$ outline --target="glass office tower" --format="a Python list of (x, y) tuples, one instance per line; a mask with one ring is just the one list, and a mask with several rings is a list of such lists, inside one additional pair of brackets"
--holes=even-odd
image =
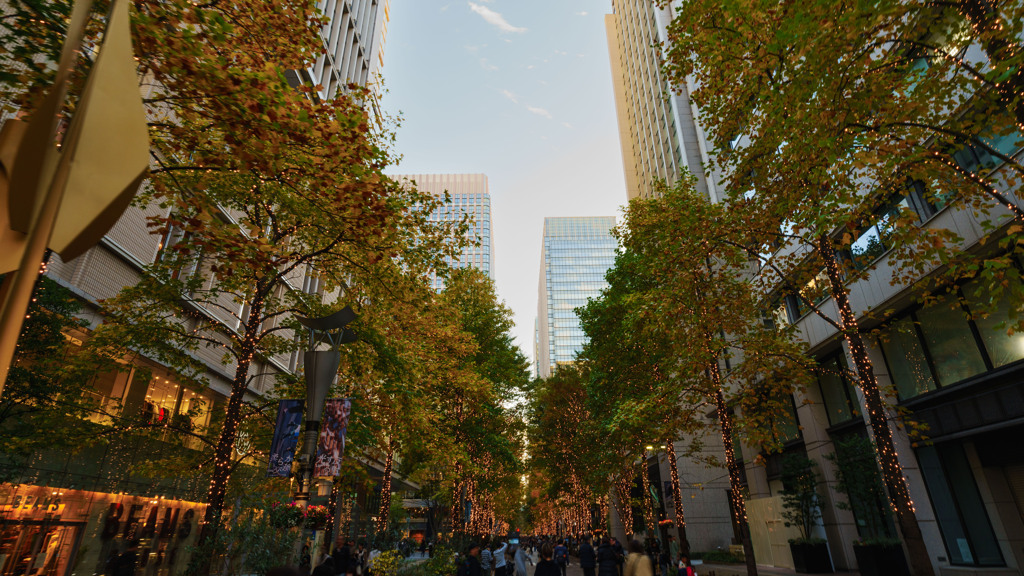
[(536, 371), (539, 377), (548, 378), (557, 366), (574, 361), (585, 340), (575, 309), (586, 304), (588, 299), (597, 297), (607, 285), (605, 274), (613, 266), (618, 243), (611, 233), (616, 223), (614, 216), (601, 217), (550, 217), (545, 219), (535, 344)]
[[(408, 174), (390, 176), (397, 181), (414, 182), (418, 190), (442, 197), (447, 190), (451, 198), (451, 202), (432, 213), (430, 219), (434, 221), (458, 221), (465, 215), (469, 215), (472, 220), (467, 236), (480, 242), (478, 246), (469, 246), (463, 249), (461, 255), (454, 260), (448, 259), (448, 264), (454, 268), (474, 267), (482, 271), (493, 280), (492, 268), (494, 259), (491, 212), (491, 198), (489, 192), (487, 176), (483, 174)], [(443, 280), (435, 276), (432, 280), (433, 287), (437, 290), (442, 290), (444, 286)]]

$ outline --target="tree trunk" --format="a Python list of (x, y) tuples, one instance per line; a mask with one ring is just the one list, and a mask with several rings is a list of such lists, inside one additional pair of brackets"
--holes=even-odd
[(748, 576), (757, 576), (757, 569), (745, 507), (745, 501), (742, 490), (740, 463), (735, 460), (733, 430), (733, 420), (725, 401), (720, 370), (717, 361), (707, 368), (715, 391), (716, 410), (722, 434), (727, 467), (729, 473), (731, 494), (734, 518), (740, 529), (741, 541), (743, 546)]
[(918, 576), (930, 576), (935, 573), (921, 532), (894, 444), (885, 403), (882, 397), (854, 314), (850, 305), (847, 291), (837, 261), (831, 238), (824, 234), (819, 237), (817, 249), (826, 269), (830, 284), (831, 294), (840, 312), (840, 323), (854, 362), (859, 384), (864, 396), (870, 424), (875, 440), (877, 456), (888, 495), (909, 554), (912, 571)]
[(381, 504), (377, 530), (378, 538), (385, 534), (389, 526), (391, 501), (391, 478), (393, 467), (394, 445), (393, 440), (389, 445), (382, 479), (381, 492)]
[(245, 326), (245, 331), (225, 415), (224, 425), (214, 450), (214, 465), (207, 497), (207, 506), (204, 516), (204, 524), (198, 540), (198, 548), (209, 556), (199, 560), (201, 566), (207, 569), (199, 573), (208, 573), (213, 550), (204, 547), (211, 546), (220, 527), (225, 496), (232, 469), (232, 454), (241, 418), (241, 410), (248, 383), (248, 375), (252, 360), (255, 353), (263, 304), (263, 297), (257, 289)]
[[(671, 439), (666, 439), (667, 455), (670, 463), (672, 494), (675, 510), (675, 519), (679, 541), (679, 553), (688, 555), (690, 551), (690, 546), (686, 535), (685, 524), (685, 519), (683, 507), (677, 461), (673, 443)], [(673, 562), (679, 560), (674, 558)]]
[(333, 480), (328, 503), (328, 518), (325, 533), (326, 544), (328, 552), (333, 552), (334, 546), (336, 539), (336, 521), (338, 504), (340, 489), (339, 485), (341, 480), (341, 476), (336, 476)]
[(463, 528), (463, 524), (462, 519), (463, 515), (462, 496), (461, 492), (463, 487), (462, 482), (460, 478), (461, 474), (461, 464), (456, 463), (452, 497), (451, 520), (451, 526), (453, 535), (461, 532)]
[(632, 483), (628, 477), (630, 472), (629, 468), (623, 473), (627, 478), (621, 478), (615, 482), (616, 497), (614, 503), (627, 540), (631, 540), (633, 533), (633, 524), (632, 509), (630, 493), (630, 486)]

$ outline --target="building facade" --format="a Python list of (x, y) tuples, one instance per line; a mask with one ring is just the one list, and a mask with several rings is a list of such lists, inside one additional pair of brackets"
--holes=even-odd
[(647, 197), (655, 192), (655, 182), (661, 181), (671, 184), (688, 172), (697, 178), (697, 190), (715, 198), (715, 187), (707, 181), (704, 170), (709, 158), (702, 131), (690, 99), (688, 86), (669, 86), (661, 70), (663, 59), (661, 46), (667, 41), (667, 26), (672, 16), (672, 8), (659, 8), (649, 0), (612, 0), (613, 13), (605, 16), (614, 93), (628, 198)]
[[(414, 185), (420, 190), (441, 197), (448, 193), (451, 202), (432, 213), (430, 218), (434, 221), (459, 221), (465, 216), (470, 216), (470, 227), (466, 235), (477, 244), (464, 247), (459, 257), (447, 260), (448, 265), (454, 268), (473, 267), (480, 270), (493, 280), (494, 246), (492, 231), (491, 202), (487, 176), (483, 174), (408, 174), (391, 176), (398, 182), (404, 181)], [(431, 280), (434, 290), (441, 290), (444, 286), (443, 280), (435, 275)]]
[(344, 91), (346, 84), (351, 83), (378, 88), (380, 72), (383, 65), (384, 49), (389, 19), (389, 0), (319, 0), (317, 6), (328, 19), (321, 32), (324, 47), (324, 51), (310, 67), (299, 72), (301, 82), (308, 82), (322, 87), (318, 94), (321, 99), (329, 99)]
[(617, 243), (611, 232), (616, 223), (615, 217), (545, 217), (539, 288), (537, 332), (535, 358), (537, 376), (543, 378), (549, 377), (559, 364), (572, 363), (586, 340), (574, 310), (585, 305), (589, 298), (596, 298), (607, 285), (605, 274), (614, 265)]
[[(848, 284), (849, 300), (865, 334), (874, 329), (878, 337), (864, 337), (880, 388), (891, 391), (887, 399), (909, 419), (925, 425), (927, 441), (912, 440), (904, 427), (894, 429), (895, 445), (929, 554), (937, 574), (990, 574), (999, 576), (1024, 573), (1024, 451), (1019, 440), (1024, 432), (1024, 334), (1009, 332), (998, 324), (1012, 316), (1009, 305), (969, 282), (956, 289), (962, 303), (954, 308), (950, 302), (923, 307), (905, 283), (892, 284), (896, 273), (885, 261), (889, 248), (882, 224), (861, 228), (851, 250), (853, 265), (875, 267), (870, 276)], [(838, 490), (838, 477), (856, 440), (872, 438), (862, 391), (849, 376), (854, 361), (835, 326), (810, 310), (793, 294), (783, 294), (771, 315), (775, 322), (792, 325), (821, 369), (816, 383), (793, 396), (796, 425), (789, 431), (782, 454), (761, 454), (746, 444), (737, 453), (744, 463), (748, 519), (757, 563), (792, 568), (794, 564), (788, 540), (801, 535), (782, 518), (782, 463), (787, 454), (804, 455), (814, 462), (818, 473), (821, 521), (811, 536), (826, 538), (836, 570), (858, 569), (853, 542), (880, 532), (898, 538), (894, 523), (865, 510), (887, 508), (884, 500), (848, 508), (849, 497)], [(719, 176), (695, 171), (691, 158), (701, 158), (706, 167), (715, 154), (687, 99), (692, 85), (672, 86), (682, 93), (673, 97), (658, 75), (659, 48), (670, 13), (659, 11), (651, 0), (613, 0), (614, 14), (606, 17), (629, 198), (649, 195), (654, 179), (672, 180), (674, 166), (689, 166), (711, 201), (719, 201)], [(955, 203), (939, 205), (911, 189), (897, 199), (898, 204), (916, 215), (920, 227), (956, 230), (963, 238), (962, 249), (977, 252), (1006, 225), (1008, 212), (998, 205), (983, 215)], [(999, 173), (1010, 169), (986, 152), (966, 148), (952, 156), (964, 171)], [(1016, 133), (990, 143), (1002, 154), (1020, 161), (1024, 134)], [(826, 317), (839, 318), (839, 309), (827, 294), (817, 305)], [(696, 501), (685, 498), (688, 536), (693, 526)], [(999, 191), (1020, 207), (1020, 190), (1003, 188)], [(965, 61), (984, 60), (977, 45), (971, 45)], [(987, 317), (971, 314), (981, 304), (999, 310)], [(693, 145), (675, 146), (686, 139), (686, 129), (692, 127)], [(696, 469), (680, 459), (681, 476)], [(715, 516), (723, 515), (722, 509), (705, 498)], [(744, 146), (742, 135), (722, 147)], [(881, 320), (870, 312), (879, 310), (894, 311)], [(724, 501), (728, 485), (713, 489)], [(694, 540), (693, 550), (710, 549)], [(1024, 275), (1024, 261), (1015, 264)], [(900, 419), (893, 410), (890, 422)], [(680, 120), (688, 108), (689, 120)]]
[[(110, 559), (134, 542), (139, 545), (137, 575), (153, 576), (183, 573), (201, 527), (209, 479), (200, 473), (173, 478), (138, 474), (138, 465), (163, 459), (200, 446), (179, 439), (145, 440), (114, 437), (109, 443), (73, 452), (50, 450), (34, 453), (15, 470), (5, 469), (4, 482), (0, 488), (0, 575), (63, 576), (110, 573)], [(97, 412), (92, 419), (98, 428), (109, 425), (111, 415), (135, 418), (144, 423), (183, 422), (198, 429), (214, 424), (231, 391), (231, 365), (224, 366), (221, 355), (206, 347), (195, 353), (207, 366), (208, 387), (182, 380), (157, 361), (143, 357), (125, 358), (121, 371), (99, 375), (93, 383)], [(66, 335), (71, 350), (88, 338), (88, 328), (102, 323), (102, 300), (116, 296), (122, 288), (135, 284), (146, 266), (160, 257), (161, 250), (174, 241), (171, 231), (165, 237), (149, 231), (146, 217), (165, 214), (168, 208), (130, 206), (99, 244), (68, 263), (54, 253), (48, 261), (47, 276), (76, 296), (84, 306), (83, 317), (90, 327)], [(331, 98), (343, 90), (346, 83), (372, 84), (383, 62), (383, 48), (388, 16), (388, 0), (323, 0), (317, 5), (330, 18), (322, 33), (325, 51), (310, 68), (292, 74), (292, 80), (322, 85), (319, 98)], [(301, 369), (301, 353), (253, 359), (247, 400), (258, 400), (273, 387), (276, 375)], [(198, 311), (232, 331), (244, 307), (237, 302)], [(300, 270), (286, 281), (290, 289), (323, 294), (322, 286), (314, 270)], [(348, 524), (356, 535), (367, 523), (350, 504)], [(367, 486), (357, 495), (364, 508), (376, 511), (372, 487)], [(384, 465), (366, 457), (370, 475), (379, 477)], [(245, 439), (238, 440), (234, 457), (243, 458)], [(316, 502), (327, 502), (323, 485)]]

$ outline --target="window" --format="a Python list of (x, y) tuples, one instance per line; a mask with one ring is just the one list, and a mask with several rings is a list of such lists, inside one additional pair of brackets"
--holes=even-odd
[(895, 196), (882, 208), (874, 213), (872, 218), (873, 224), (862, 231), (855, 241), (851, 245), (849, 251), (854, 266), (858, 269), (865, 269), (873, 263), (892, 247), (893, 243), (892, 236), (896, 225), (895, 223), (904, 210), (913, 210), (907, 196), (901, 194)]
[[(942, 301), (928, 308), (916, 309), (889, 323), (880, 338), (880, 345), (891, 376), (901, 399), (905, 400), (1024, 359), (1024, 334), (1018, 333), (1008, 334), (1003, 324), (1010, 316), (1010, 303), (1004, 299), (994, 303), (983, 302), (976, 283), (968, 283), (956, 296), (966, 303), (961, 307)], [(992, 310), (990, 315), (982, 318), (981, 313)]]
[(791, 296), (792, 309), (796, 312), (794, 321), (811, 311), (808, 301), (817, 307), (830, 296), (830, 285), (827, 273), (823, 267), (816, 276), (809, 281), (800, 289), (799, 294)]
[(1005, 566), (1004, 561), (962, 445), (958, 444), (941, 444), (918, 449), (917, 455), (942, 536), (951, 564), (973, 566)]
[[(1007, 156), (1013, 156), (1024, 144), (1024, 135), (1015, 127), (1014, 120), (1008, 112), (991, 115), (989, 126), (985, 127), (979, 137), (987, 146)], [(984, 171), (990, 171), (1000, 166), (1002, 161), (990, 153), (986, 148), (974, 144), (970, 144), (961, 148), (952, 154), (953, 158), (961, 168), (970, 172), (977, 173)]]
[(905, 318), (891, 323), (880, 342), (883, 353), (889, 367), (891, 378), (895, 384), (900, 398), (911, 398), (935, 389), (936, 385), (931, 369), (926, 357), (915, 322), (912, 318)]
[(952, 308), (945, 302), (920, 311), (918, 318), (940, 385), (948, 385), (986, 371), (985, 362), (979, 349), (964, 311), (958, 307)]
[(847, 369), (845, 360), (841, 353), (838, 353), (820, 362), (818, 380), (819, 385), (829, 420), (830, 425), (836, 425), (860, 418), (861, 412), (855, 388), (846, 373)]
[[(983, 302), (979, 290), (979, 284), (975, 281), (964, 286), (963, 290), (969, 307), (974, 314), (974, 321), (994, 369), (1003, 366), (1024, 358), (1024, 332), (1015, 332), (1010, 335), (1004, 323), (1011, 319), (1010, 302), (1004, 298), (994, 304), (990, 302)], [(981, 312), (987, 309), (991, 309), (992, 313), (982, 319)]]

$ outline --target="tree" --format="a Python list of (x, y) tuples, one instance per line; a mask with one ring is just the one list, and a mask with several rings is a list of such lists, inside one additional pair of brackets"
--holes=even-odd
[[(703, 419), (693, 417), (694, 407), (681, 402), (680, 382), (671, 367), (669, 344), (665, 338), (651, 336), (636, 320), (633, 308), (637, 294), (649, 289), (651, 280), (637, 254), (629, 251), (617, 253), (615, 265), (605, 276), (609, 284), (597, 299), (591, 299), (586, 306), (576, 311), (587, 340), (579, 357), (590, 366), (589, 398), (612, 444), (631, 447), (627, 458), (634, 458), (645, 445), (665, 441), (674, 474), (671, 479), (680, 549), (685, 552), (689, 550), (674, 447), (672, 440), (681, 436), (700, 436), (704, 433)], [(608, 463), (614, 470), (605, 474), (614, 474), (622, 456)], [(597, 410), (602, 406), (614, 406), (615, 410)]]
[(83, 437), (95, 436), (95, 426), (85, 420), (102, 409), (93, 397), (92, 379), (102, 372), (115, 370), (116, 362), (108, 358), (85, 358), (75, 353), (74, 334), (84, 330), (86, 323), (76, 317), (82, 308), (70, 291), (45, 276), (39, 276), (0, 404), (0, 452), (5, 460), (1, 477), (7, 479), (21, 471), (26, 459), (37, 450), (58, 447), (70, 448), (80, 446)]
[[(816, 311), (813, 285), (822, 286), (840, 310), (838, 319), (822, 314), (848, 344), (865, 401), (887, 490), (917, 574), (933, 573), (894, 446), (887, 413), (848, 295), (848, 285), (871, 274), (885, 251), (893, 285), (911, 285), (926, 301), (928, 291), (978, 275), (998, 298), (1019, 275), (1006, 264), (1020, 248), (1024, 211), (1003, 193), (1018, 186), (1023, 167), (999, 147), (1007, 141), (1015, 151), (1022, 138), (1005, 108), (1019, 109), (1019, 95), (1008, 92), (1019, 75), (1008, 63), (1018, 56), (994, 23), (1017, 13), (1019, 6), (997, 9), (984, 3), (905, 3), (882, 1), (856, 4), (820, 2), (784, 6), (755, 2), (732, 4), (689, 2), (682, 6), (670, 29), (669, 71), (674, 83), (692, 80), (703, 123), (712, 130), (718, 150), (716, 157), (731, 203), (749, 208), (749, 231), (741, 241), (777, 284)], [(955, 231), (920, 224), (933, 212), (949, 204), (974, 213), (996, 242), (997, 250), (964, 251)], [(980, 35), (994, 66), (964, 56), (971, 39), (969, 22)]]
[[(220, 357), (233, 382), (213, 451), (205, 526), (212, 532), (219, 526), (245, 401), (254, 378), (252, 366), (299, 348), (289, 316), (324, 311), (322, 295), (344, 295), (354, 282), (374, 282), (375, 264), (385, 260), (401, 261), (405, 274), (422, 276), (426, 268), (444, 269), (442, 255), (453, 250), (462, 225), (429, 224), (426, 216), (442, 201), (392, 181), (381, 173), (389, 161), (387, 134), (375, 129), (363, 106), (370, 95), (352, 86), (350, 94), (326, 101), (312, 97), (314, 86), (290, 86), (286, 71), (305, 68), (322, 49), (318, 32), (324, 21), (313, 5), (305, 1), (209, 3), (160, 0), (133, 3), (134, 36), (149, 117), (153, 164), (150, 177), (135, 202), (149, 209), (151, 230), (162, 238), (160, 255), (146, 269), (139, 283), (104, 303), (105, 322), (89, 341), (94, 348), (108, 351), (132, 347), (174, 368), (185, 378), (202, 381), (207, 367), (198, 357)], [(7, 82), (24, 84), (12, 99), (27, 113), (48, 71), (31, 58), (45, 59), (62, 33), (61, 6), (52, 8), (25, 1), (5, 28), (12, 41), (5, 56), (24, 65)], [(314, 289), (301, 290), (304, 277)]]
[(471, 353), (459, 359), (459, 367), (467, 376), (470, 385), (466, 389), (449, 392), (445, 431), (459, 446), (461, 454), (456, 458), (453, 474), (453, 526), (456, 526), (456, 509), (464, 493), (470, 500), (476, 509), (483, 500), (472, 495), (510, 487), (509, 479), (518, 477), (521, 471), (522, 433), (517, 417), (503, 407), (503, 403), (511, 401), (528, 382), (528, 361), (514, 343), (510, 332), (513, 326), (511, 310), (498, 300), (492, 281), (478, 270), (471, 268), (454, 270), (439, 298), (452, 310), (455, 325), (471, 337), (475, 345)]
[(819, 479), (814, 467), (814, 461), (801, 454), (791, 454), (784, 457), (782, 474), (783, 490), (781, 491), (784, 510), (782, 515), (787, 527), (796, 526), (800, 531), (802, 541), (808, 541), (811, 537), (812, 531), (821, 517), (817, 487)]
[(735, 459), (734, 444), (743, 436), (749, 444), (770, 452), (778, 448), (784, 435), (779, 429), (793, 421), (786, 403), (794, 390), (809, 382), (809, 362), (788, 330), (765, 325), (762, 315), (767, 295), (751, 277), (747, 252), (732, 241), (741, 225), (742, 214), (720, 204), (712, 204), (693, 190), (692, 182), (685, 179), (653, 200), (633, 199), (620, 230), (623, 251), (635, 255), (630, 273), (639, 276), (641, 289), (628, 295), (626, 312), (634, 332), (644, 342), (659, 339), (665, 343), (662, 371), (672, 376), (665, 381), (675, 383), (663, 401), (680, 403), (685, 407), (712, 406), (716, 412), (730, 478), (734, 520), (743, 535), (749, 574), (756, 573), (742, 493), (740, 463)]
[(613, 450), (614, 445), (602, 425), (603, 416), (591, 412), (590, 390), (590, 368), (586, 362), (560, 366), (550, 378), (531, 383), (526, 410), (528, 424), (529, 466), (534, 473), (531, 484), (537, 489), (536, 497), (544, 497), (554, 505), (550, 511), (551, 516), (567, 519), (574, 533), (582, 533), (591, 529), (591, 507), (598, 502), (599, 495), (607, 493), (610, 488), (609, 479), (618, 460)]

